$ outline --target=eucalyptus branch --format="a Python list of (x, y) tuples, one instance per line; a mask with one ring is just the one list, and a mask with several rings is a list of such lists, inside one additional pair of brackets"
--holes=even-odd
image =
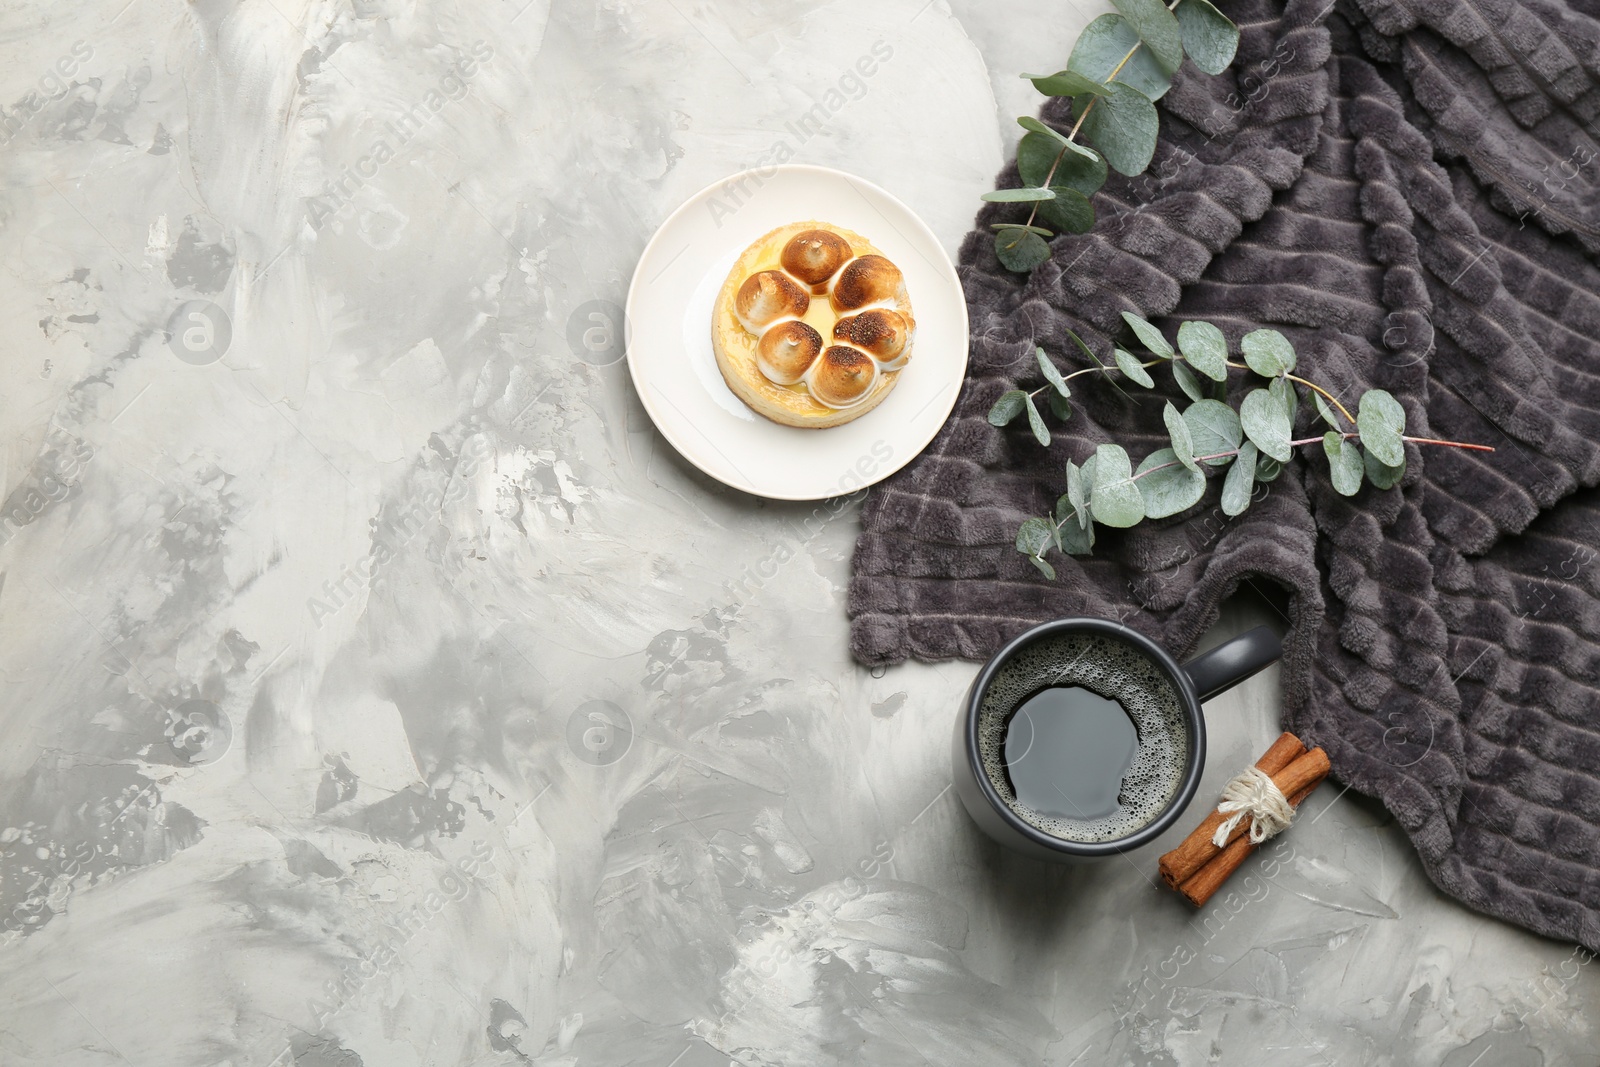
[[(1427, 444), (1490, 452), (1496, 451), (1493, 447), (1468, 443), (1411, 437), (1402, 435), (1401, 440), (1421, 444)], [(1143, 467), (1129, 479), (1134, 482), (1162, 470), (1182, 465), (1181, 461), (1175, 459), (1152, 467)], [(1243, 449), (1231, 449), (1203, 456), (1193, 456), (1195, 462), (1204, 462), (1212, 460), (1236, 458)], [(1287, 442), (1290, 448), (1325, 442), (1325, 437), (1311, 437)], [(1351, 433), (1343, 433), (1339, 436), (1344, 440), (1359, 440), (1359, 434)]]
[[(1355, 415), (1326, 388), (1294, 372), (1298, 360), (1292, 344), (1278, 330), (1262, 329), (1246, 334), (1239, 343), (1243, 361), (1232, 360), (1222, 331), (1208, 322), (1188, 321), (1178, 328), (1176, 348), (1152, 323), (1126, 312), (1123, 317), (1152, 358), (1141, 360), (1122, 347), (1113, 347), (1114, 367), (1104, 362), (1074, 333), (1068, 337), (1093, 365), (1063, 373), (1041, 346), (1035, 353), (1046, 384), (1031, 391), (1011, 390), (998, 397), (988, 415), (990, 423), (1002, 427), (1025, 412), (1034, 438), (1048, 447), (1052, 437), (1034, 398), (1048, 392), (1050, 409), (1060, 419), (1071, 417), (1069, 380), (1087, 374), (1120, 374), (1138, 387), (1154, 388), (1148, 368), (1169, 364), (1178, 388), (1193, 402), (1181, 412), (1168, 400), (1162, 413), (1171, 444), (1147, 456), (1136, 469), (1120, 445), (1102, 443), (1082, 466), (1066, 461), (1067, 492), (1058, 501), (1053, 517), (1027, 519), (1019, 529), (1015, 546), (1051, 578), (1055, 569), (1044, 557), (1051, 548), (1077, 556), (1092, 551), (1096, 524), (1119, 528), (1180, 513), (1200, 502), (1208, 482), (1206, 467), (1225, 467), (1220, 508), (1232, 517), (1249, 508), (1255, 484), (1273, 481), (1297, 449), (1321, 443), (1333, 489), (1344, 496), (1355, 495), (1366, 481), (1378, 489), (1394, 488), (1406, 474), (1406, 444), (1493, 453), (1492, 446), (1405, 434), (1406, 411), (1390, 393), (1375, 388), (1361, 394)], [(1292, 433), (1301, 400), (1296, 386), (1305, 388), (1330, 429), (1320, 436), (1295, 438)], [(1246, 391), (1237, 409), (1226, 403), (1229, 371), (1246, 369), (1269, 383)]]
[(1240, 37), (1237, 27), (1208, 0), (1112, 0), (1119, 12), (1098, 17), (1080, 34), (1064, 69), (1049, 75), (1023, 74), (1045, 95), (1072, 99), (1076, 117), (1066, 134), (1028, 115), (1017, 119), (1027, 132), (1018, 144), (1017, 163), (1024, 186), (985, 193), (985, 201), (1031, 204), (1025, 221), (994, 224), (996, 256), (1007, 269), (1026, 273), (1050, 257), (1046, 239), (1058, 233), (1086, 233), (1094, 227), (1095, 212), (1089, 198), (1105, 183), (1110, 169), (1131, 177), (1145, 172), (1152, 160), (1159, 132), (1159, 119), (1153, 103), (1169, 90), (1172, 77), (1186, 58), (1205, 74), (1220, 74), (1232, 63)]
[[(1064, 144), (1056, 155), (1041, 185), (1048, 188), (1064, 156), (1071, 150), (1070, 144), (1075, 143), (1084, 122), (1096, 104), (1098, 97), (1091, 97), (1085, 105), (1066, 137), (1068, 144)], [(1143, 45), (1142, 41), (1130, 48), (1101, 84), (1108, 85), (1116, 80), (1117, 76), (1128, 62)], [(1039, 201), (1035, 201), (1024, 226), (1025, 229), (1032, 226), (1038, 213)], [(1171, 10), (1180, 0), (1174, 0)]]

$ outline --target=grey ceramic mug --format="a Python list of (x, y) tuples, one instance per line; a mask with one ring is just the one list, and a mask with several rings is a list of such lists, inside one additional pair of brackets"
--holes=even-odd
[[(1068, 862), (1130, 851), (1154, 840), (1182, 815), (1197, 789), (1205, 765), (1206, 733), (1201, 704), (1272, 664), (1282, 653), (1281, 637), (1268, 626), (1257, 627), (1180, 665), (1169, 652), (1143, 634), (1114, 621), (1090, 618), (1068, 618), (1040, 624), (1013, 639), (989, 660), (969, 688), (954, 730), (952, 761), (955, 788), (970, 816), (986, 834), (1004, 846), (1036, 858)], [(1015, 654), (1038, 639), (1068, 633), (1092, 633), (1117, 639), (1143, 654), (1169, 677), (1183, 704), (1189, 750), (1182, 777), (1173, 798), (1155, 818), (1124, 838), (1100, 842), (1077, 842), (1055, 837), (1029, 824), (1008, 807), (985, 772), (979, 750), (979, 713), (983, 697), (996, 672)]]

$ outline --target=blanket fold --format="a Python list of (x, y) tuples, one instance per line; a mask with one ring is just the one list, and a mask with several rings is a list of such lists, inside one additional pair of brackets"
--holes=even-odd
[[(1241, 583), (1273, 584), (1288, 592), (1283, 724), (1329, 752), (1336, 778), (1386, 804), (1415, 844), (1430, 876), (1445, 892), (1486, 913), (1600, 950), (1600, 436), (1600, 20), (1587, 0), (1339, 0), (1223, 3), (1243, 31), (1235, 66), (1215, 79), (1185, 67), (1164, 100), (1162, 136), (1148, 173), (1111, 180), (1095, 198), (1099, 220), (1092, 234), (1055, 238), (1050, 260), (1024, 278), (995, 261), (989, 223), (1012, 219), (1016, 205), (986, 205), (959, 258), (971, 322), (969, 378), (948, 424), (925, 454), (868, 496), (850, 591), (853, 653), (864, 663), (985, 657), (1025, 626), (1067, 614), (1119, 618), (1186, 655)], [(1180, 517), (1102, 533), (1093, 558), (1058, 561), (1059, 579), (1047, 582), (1011, 544), (1022, 519), (1047, 512), (1064, 489), (1063, 464), (1113, 440), (1138, 458), (1166, 444), (1160, 407), (1179, 394), (1168, 375), (1151, 394), (1092, 380), (1074, 392), (1074, 415), (1045, 450), (1020, 426), (996, 431), (985, 414), (1005, 389), (1038, 387), (1035, 344), (1066, 368), (1082, 362), (1066, 331), (1107, 353), (1127, 309), (1172, 332), (1186, 318), (1215, 322), (1230, 338), (1269, 325), (1293, 340), (1302, 372), (1348, 400), (1381, 386), (1405, 405), (1409, 435), (1491, 443), (1494, 454), (1408, 445), (1408, 472), (1398, 489), (1337, 495), (1318, 449), (1293, 461), (1240, 518), (1223, 515), (1215, 475), (1205, 500)], [(1315, 410), (1303, 404), (1296, 436), (1314, 434)], [(1068, 104), (1051, 99), (1042, 113), (1060, 122)], [(1001, 187), (1021, 184), (1014, 164), (1000, 174)]]

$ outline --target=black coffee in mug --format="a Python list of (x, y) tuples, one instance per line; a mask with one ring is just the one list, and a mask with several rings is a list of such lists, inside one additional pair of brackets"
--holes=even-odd
[(952, 784), (962, 804), (980, 829), (998, 843), (1038, 859), (1073, 862), (1126, 853), (1155, 841), (1179, 819), (1196, 791), (1205, 766), (1206, 734), (1201, 704), (1266, 667), (1282, 653), (1281, 638), (1269, 627), (1256, 627), (1180, 665), (1158, 642), (1116, 621), (1091, 618), (1064, 618), (1040, 624), (1009, 640), (976, 675), (964, 699), (952, 733)]
[(1137, 750), (1138, 734), (1132, 718), (1120, 704), (1079, 686), (1051, 686), (1026, 699), (1007, 721), (1003, 753), (1005, 775), (1019, 807), (1047, 817), (1086, 820), (1110, 815), (1121, 803), (1123, 779)]
[(1184, 699), (1169, 673), (1146, 653), (1113, 635), (1089, 632), (1068, 632), (1047, 636), (1018, 651), (995, 671), (978, 708), (978, 746), (985, 774), (1006, 807), (1026, 823), (1058, 839), (1083, 843), (1106, 842), (1126, 838), (1151, 822), (1166, 809), (1184, 781), (1191, 748)]

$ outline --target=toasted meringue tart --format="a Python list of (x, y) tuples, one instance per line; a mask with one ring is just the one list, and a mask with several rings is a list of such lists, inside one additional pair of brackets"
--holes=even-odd
[(826, 428), (852, 421), (876, 407), (894, 387), (911, 354), (916, 325), (900, 269), (860, 234), (815, 220), (793, 223), (773, 230), (751, 244), (734, 265), (713, 306), (712, 337), (717, 364), (730, 390), (754, 411), (780, 424), (805, 428)]

